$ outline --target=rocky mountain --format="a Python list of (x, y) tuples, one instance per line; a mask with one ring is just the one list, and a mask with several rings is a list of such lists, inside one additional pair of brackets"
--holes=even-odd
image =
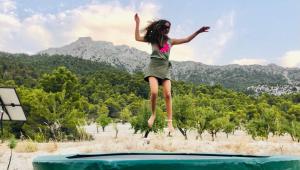
[(45, 54), (52, 55), (56, 54), (65, 55), (70, 55), (72, 56), (99, 62), (102, 62), (110, 64), (113, 66), (126, 68), (129, 72), (140, 71), (144, 68), (149, 59), (149, 54), (146, 53), (135, 48), (131, 48), (127, 46), (123, 45), (115, 46), (110, 42), (100, 41), (94, 41), (89, 37), (81, 37), (76, 41), (68, 45), (64, 46), (60, 48), (51, 48), (40, 52), (40, 54)]
[[(187, 61), (180, 62), (176, 61), (171, 61), (173, 66), (172, 69), (172, 79), (190, 82), (198, 84), (202, 83), (214, 85), (215, 84), (221, 84), (226, 87), (238, 90), (246, 90), (254, 92), (260, 92), (268, 87), (271, 89), (277, 89), (278, 94), (284, 93), (293, 90), (299, 91), (300, 83), (300, 68), (285, 68), (272, 64), (266, 66), (256, 65), (238, 65), (236, 64), (220, 66), (212, 66), (203, 64), (199, 62)], [(80, 37), (77, 41), (59, 48), (51, 48), (40, 52), (40, 54), (45, 54), (52, 55), (57, 54), (64, 55), (68, 55), (98, 62), (104, 62), (116, 67), (120, 67), (124, 68), (130, 72), (143, 71), (149, 61), (150, 57), (148, 53), (139, 50), (135, 48), (131, 48), (125, 45), (114, 45), (110, 42), (100, 41), (94, 41), (89, 37)], [(261, 90), (256, 90), (257, 88)]]

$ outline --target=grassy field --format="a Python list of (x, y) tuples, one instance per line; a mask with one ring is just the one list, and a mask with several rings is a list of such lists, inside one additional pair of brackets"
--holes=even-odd
[[(188, 152), (223, 153), (253, 154), (256, 155), (295, 155), (300, 156), (300, 143), (294, 142), (291, 140), (290, 136), (270, 136), (268, 140), (254, 140), (242, 131), (238, 131), (231, 135), (227, 139), (226, 134), (219, 133), (215, 141), (212, 141), (210, 135), (205, 133), (202, 139), (196, 139), (196, 132), (191, 130), (188, 134), (188, 140), (185, 140), (183, 136), (177, 130), (172, 137), (167, 137), (166, 131), (162, 133), (156, 134), (150, 133), (148, 140), (143, 139), (143, 134), (134, 134), (129, 124), (118, 124), (119, 133), (117, 138), (115, 138), (115, 132), (113, 126), (108, 126), (103, 133), (100, 127), (98, 134), (95, 125), (86, 126), (86, 131), (94, 136), (95, 140), (91, 141), (73, 142), (60, 142), (38, 143), (30, 141), (18, 141), (17, 147), (14, 149), (12, 161), (10, 169), (17, 170), (32, 170), (32, 160), (36, 157), (42, 155), (60, 154), (91, 153), (122, 152), (141, 152), (145, 151), (164, 152)], [(5, 142), (0, 145), (0, 170), (6, 169), (10, 155), (10, 151)]]

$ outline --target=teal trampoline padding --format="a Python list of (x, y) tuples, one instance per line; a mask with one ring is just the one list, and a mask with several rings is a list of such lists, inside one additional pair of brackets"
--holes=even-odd
[(218, 154), (184, 153), (107, 153), (105, 154), (91, 154), (65, 155), (43, 156), (38, 157), (33, 160), (33, 164), (34, 170), (300, 170), (300, 157), (290, 156), (265, 156), (243, 155)]

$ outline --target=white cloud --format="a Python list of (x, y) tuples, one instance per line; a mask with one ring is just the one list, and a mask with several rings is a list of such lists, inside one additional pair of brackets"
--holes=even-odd
[(208, 33), (204, 33), (197, 36), (199, 36), (196, 41), (192, 46), (195, 50), (196, 54), (193, 56), (193, 60), (201, 62), (207, 64), (217, 64), (218, 62), (221, 58), (224, 50), (230, 41), (234, 34), (234, 31), (235, 11), (231, 11), (231, 12), (225, 15), (220, 17), (211, 27)]
[[(236, 12), (232, 11), (225, 15), (220, 17), (213, 25), (210, 25), (211, 28), (208, 33), (203, 33), (198, 35), (197, 37), (187, 44), (175, 46), (173, 47), (171, 57), (172, 60), (180, 61), (184, 61), (188, 60), (201, 62), (207, 64), (215, 64), (220, 57), (221, 57), (222, 53), (229, 41), (232, 37), (234, 33), (234, 25), (235, 13)], [(187, 20), (184, 26), (180, 25), (176, 25), (171, 35), (177, 38), (182, 38), (189, 35), (193, 33), (192, 32), (186, 35), (187, 28), (194, 26), (193, 21)]]
[(136, 42), (134, 39), (134, 31), (135, 25), (133, 16), (137, 12), (139, 13), (141, 20), (141, 29), (146, 26), (147, 22), (152, 20), (159, 15), (158, 6), (151, 3), (140, 3), (139, 7), (131, 6), (122, 6), (117, 0), (106, 4), (93, 3), (55, 14), (40, 14), (36, 13), (22, 20), (11, 13), (0, 13), (0, 51), (35, 53), (46, 48), (62, 46), (75, 40), (79, 37), (85, 36), (89, 36), (96, 40), (100, 40), (113, 42), (115, 44), (125, 44), (148, 52), (152, 49), (147, 44)]
[(175, 46), (173, 47), (175, 48), (172, 48), (170, 56), (171, 56), (170, 58), (171, 60), (182, 61), (194, 61), (193, 55), (194, 56), (195, 56), (195, 52), (193, 48), (191, 46), (184, 44), (183, 45)]
[[(137, 3), (132, 1), (131, 5), (123, 6), (117, 1), (113, 1), (103, 4), (96, 2), (58, 13), (50, 14), (42, 14), (31, 11), (32, 15), (23, 19), (18, 18), (14, 13), (16, 9), (16, 5), (14, 1), (4, 0), (0, 8), (0, 51), (34, 53), (52, 47), (59, 47), (74, 41), (79, 37), (90, 36), (94, 40), (110, 41), (117, 45), (123, 44), (131, 46), (150, 53), (152, 48), (148, 45), (134, 40), (134, 31), (135, 25), (133, 17), (137, 11), (141, 19), (141, 29), (145, 27), (149, 21), (159, 18), (160, 7), (155, 4), (142, 1)], [(206, 36), (200, 34), (196, 41), (188, 44), (177, 46), (172, 49), (171, 60), (183, 61), (187, 60), (198, 61), (208, 64), (213, 64), (218, 60), (233, 34), (234, 18), (235, 14), (233, 11), (228, 14), (219, 18), (212, 27), (209, 33), (202, 33)], [(180, 36), (184, 34), (185, 28), (178, 25), (175, 30), (176, 34)]]
[(293, 51), (289, 51), (284, 54), (284, 56), (279, 59), (279, 65), (286, 67), (300, 67), (300, 50), (295, 50)]
[[(275, 61), (273, 62), (276, 63), (278, 65), (285, 67), (300, 67), (300, 50), (292, 50), (294, 51), (289, 51), (284, 54), (283, 56), (279, 58)], [(272, 62), (265, 59), (249, 58), (240, 58), (242, 59), (237, 59), (232, 61), (231, 64), (248, 65), (257, 64), (262, 65), (266, 65)]]
[[(96, 1), (92, 3), (62, 12), (51, 14), (42, 14), (31, 11), (32, 15), (23, 19), (18, 18), (14, 13), (16, 9), (16, 5), (14, 1), (4, 0), (1, 5), (0, 20), (0, 51), (15, 52), (23, 52), (32, 54), (50, 47), (59, 47), (76, 40), (78, 37), (89, 36), (94, 40), (110, 41), (117, 45), (122, 44), (128, 45), (150, 53), (152, 48), (147, 44), (138, 42), (134, 40), (134, 31), (135, 25), (133, 17), (137, 11), (141, 19), (141, 29), (145, 27), (149, 21), (159, 18), (160, 7), (155, 4), (142, 1), (138, 3), (134, 1), (127, 6), (123, 6), (117, 1), (113, 1), (108, 3), (102, 4)], [(186, 60), (200, 61), (210, 65), (215, 62), (221, 54), (224, 48), (233, 34), (234, 16), (234, 12), (228, 13), (230, 14), (220, 17), (212, 27), (210, 33), (203, 33), (207, 36), (199, 35), (199, 42), (195, 42), (178, 46), (172, 49), (171, 60), (183, 61)], [(183, 35), (186, 30), (179, 25), (175, 31), (179, 35)]]
[[(195, 61), (195, 50), (191, 43), (189, 43), (187, 44), (176, 45), (172, 47), (170, 58), (171, 60), (180, 61)], [(174, 25), (175, 28), (172, 29), (169, 36), (172, 38), (182, 38), (186, 36), (187, 36), (185, 32), (187, 31), (186, 28), (187, 28), (189, 24), (186, 23), (184, 28), (182, 25)]]
[(265, 65), (267, 64), (267, 60), (263, 59), (259, 59), (247, 58), (241, 58), (243, 59), (238, 59), (234, 60), (231, 62), (232, 64), (247, 65), (255, 65), (253, 64)]
[(46, 47), (51, 41), (51, 36), (44, 24), (48, 18), (38, 15), (34, 15), (21, 21), (15, 16), (10, 14), (0, 14), (0, 28), (1, 26), (0, 35), (0, 45), (1, 43), (0, 49), (1, 51), (14, 52), (21, 52), (32, 53), (36, 50), (40, 48)]
[(14, 12), (16, 8), (16, 3), (12, 0), (0, 0), (0, 13), (9, 14), (14, 14)]

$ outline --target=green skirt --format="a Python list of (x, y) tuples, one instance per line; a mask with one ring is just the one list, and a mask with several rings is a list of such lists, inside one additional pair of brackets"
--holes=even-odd
[(146, 68), (144, 74), (145, 72), (144, 80), (148, 82), (149, 82), (148, 78), (151, 77), (155, 77), (158, 79), (159, 85), (162, 85), (162, 82), (165, 80), (170, 80), (171, 78), (171, 68), (172, 66), (170, 61), (158, 58), (152, 57), (151, 57), (149, 65)]

